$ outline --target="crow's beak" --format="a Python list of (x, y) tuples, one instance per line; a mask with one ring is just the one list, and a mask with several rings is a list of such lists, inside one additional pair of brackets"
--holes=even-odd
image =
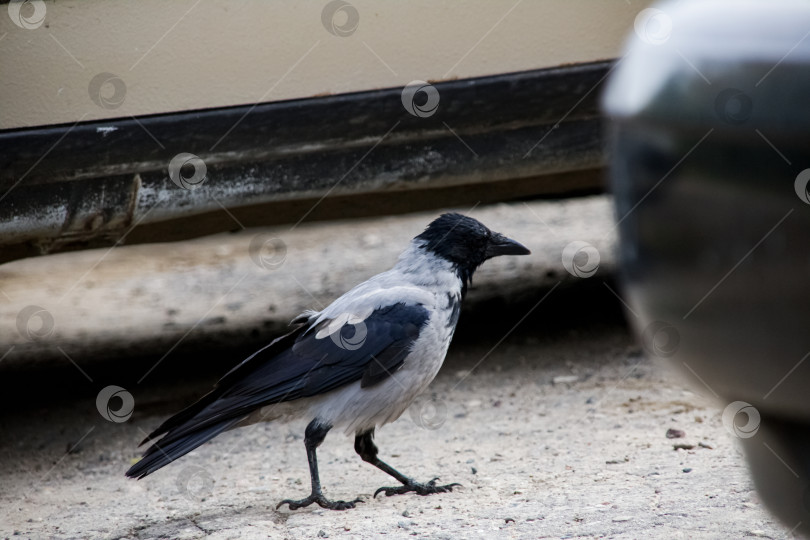
[(503, 255), (526, 255), (531, 253), (530, 250), (518, 242), (508, 238), (500, 234), (495, 234), (490, 240), (486, 250), (486, 254), (487, 258), (490, 258)]

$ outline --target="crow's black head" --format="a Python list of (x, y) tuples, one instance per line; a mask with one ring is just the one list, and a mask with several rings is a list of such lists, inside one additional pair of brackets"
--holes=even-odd
[(452, 263), (465, 285), (470, 282), (474, 271), (487, 259), (501, 255), (523, 255), (531, 253), (528, 249), (519, 243), (491, 230), (475, 219), (456, 213), (446, 213), (433, 221), (416, 239), (424, 249)]

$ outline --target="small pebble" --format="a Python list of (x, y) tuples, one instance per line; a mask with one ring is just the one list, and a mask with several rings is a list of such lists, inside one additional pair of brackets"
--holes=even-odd
[(318, 537), (324, 538), (328, 538), (329, 537), (327, 533), (323, 530), (319, 530), (318, 535)]
[(671, 428), (667, 430), (666, 435), (667, 439), (681, 438), (685, 437), (686, 433), (682, 430)]
[(471, 471), (473, 475), (477, 474), (477, 469), (475, 467), (471, 467)]
[(510, 517), (506, 517), (508, 518), (505, 518), (505, 523), (510, 523), (510, 522), (514, 523), (516, 521), (512, 518)]
[(695, 446), (691, 444), (685, 443), (678, 443), (673, 445), (673, 449), (678, 450), (678, 449), (689, 450), (693, 449)]
[(692, 471), (692, 468), (687, 467), (687, 468), (682, 469), (682, 470), (684, 473), (688, 473)]

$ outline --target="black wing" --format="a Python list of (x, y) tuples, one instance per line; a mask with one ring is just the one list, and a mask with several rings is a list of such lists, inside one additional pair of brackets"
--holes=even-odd
[(398, 303), (375, 311), (363, 321), (355, 324), (346, 323), (331, 335), (327, 334), (330, 319), (314, 327), (301, 326), (256, 352), (224, 376), (213, 390), (196, 403), (166, 421), (143, 442), (166, 435), (146, 451), (143, 458), (126, 473), (130, 477), (143, 477), (176, 459), (245, 419), (250, 413), (263, 406), (322, 394), (344, 385), (359, 381), (363, 387), (369, 387), (384, 380), (401, 367), (429, 314), (424, 306)]

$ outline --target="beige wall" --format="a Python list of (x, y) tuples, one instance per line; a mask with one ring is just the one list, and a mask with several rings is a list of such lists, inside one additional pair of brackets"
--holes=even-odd
[[(402, 85), (416, 79), (439, 80), (477, 76), (616, 57), (626, 33), (632, 29), (634, 17), (648, 2), (576, 0), (472, 1), (420, 0), (393, 2), (354, 0), (334, 17), (340, 28), (356, 13), (359, 23), (345, 38), (328, 32), (321, 17), (327, 2), (192, 0), (143, 0), (124, 2), (108, 0), (71, 0), (42, 3), (38, 0), (29, 4), (0, 4), (0, 129), (51, 124), (279, 100)], [(21, 28), (11, 20), (21, 6), (22, 24), (36, 28)]]

